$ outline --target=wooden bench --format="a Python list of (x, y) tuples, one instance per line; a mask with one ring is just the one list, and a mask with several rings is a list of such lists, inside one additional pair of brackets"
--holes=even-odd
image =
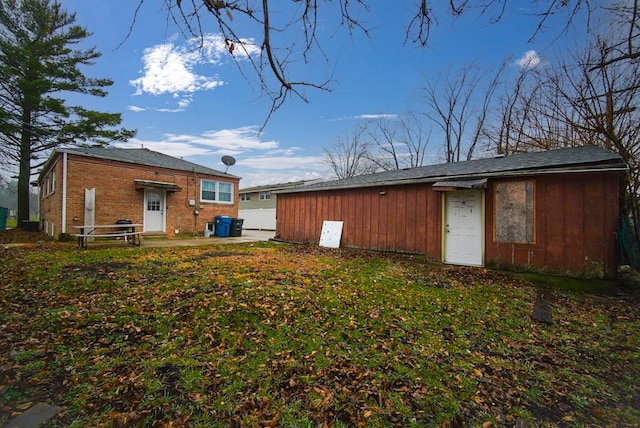
[(142, 227), (142, 224), (136, 224), (120, 223), (122, 224), (93, 225), (73, 226), (73, 228), (80, 229), (80, 233), (72, 235), (78, 239), (78, 245), (80, 248), (87, 249), (89, 238), (123, 238), (123, 242), (138, 246), (141, 246), (141, 237), (142, 231), (136, 231), (136, 227)]

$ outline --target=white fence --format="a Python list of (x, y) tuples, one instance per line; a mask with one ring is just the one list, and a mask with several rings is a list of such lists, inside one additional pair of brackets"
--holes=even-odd
[(244, 219), (243, 226), (244, 229), (272, 230), (276, 230), (276, 211), (275, 207), (270, 209), (249, 209), (239, 210), (238, 217)]

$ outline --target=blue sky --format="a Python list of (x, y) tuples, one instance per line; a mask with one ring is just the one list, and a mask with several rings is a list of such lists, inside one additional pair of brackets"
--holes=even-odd
[[(330, 81), (331, 92), (310, 89), (305, 92), (308, 103), (294, 97), (273, 114), (261, 134), (257, 133), (269, 114), (270, 99), (263, 94), (245, 60), (235, 63), (226, 52), (212, 17), (203, 16), (206, 50), (196, 49), (198, 41), (190, 40), (169, 20), (160, 0), (145, 0), (134, 24), (133, 19), (138, 0), (59, 0), (67, 11), (76, 13), (77, 23), (93, 33), (89, 41), (103, 56), (84, 71), (87, 76), (114, 79), (107, 98), (71, 100), (99, 110), (123, 113), (123, 127), (138, 130), (137, 137), (121, 147), (144, 147), (220, 170), (226, 169), (221, 160), (222, 155), (233, 155), (238, 162), (228, 172), (242, 177), (240, 188), (306, 179), (331, 178), (332, 172), (324, 161), (323, 148), (329, 147), (368, 118), (384, 115), (395, 117), (426, 108), (422, 95), (427, 84), (472, 62), (488, 70), (496, 70), (507, 58), (511, 58), (508, 73), (517, 73), (518, 62), (526, 58), (534, 63), (552, 60), (559, 48), (563, 17), (549, 23), (548, 28), (530, 43), (537, 21), (524, 10), (507, 9), (503, 20), (496, 24), (472, 11), (460, 18), (452, 19), (449, 14), (441, 14), (432, 30), (428, 46), (424, 48), (404, 43), (405, 28), (410, 19), (414, 2), (391, 2), (371, 1), (370, 13), (362, 15), (362, 21), (370, 30), (370, 39), (358, 32), (351, 36), (339, 26), (339, 16), (325, 16), (321, 22), (321, 36), (326, 58), (316, 54), (308, 65), (296, 64), (291, 70), (293, 80)], [(238, 20), (238, 34), (260, 45), (260, 35)], [(429, 159), (438, 163), (441, 149), (432, 134)], [(271, 2), (284, 8), (281, 12), (272, 7), (272, 13), (290, 14), (291, 3)], [(321, 3), (323, 7), (337, 7), (335, 3)]]

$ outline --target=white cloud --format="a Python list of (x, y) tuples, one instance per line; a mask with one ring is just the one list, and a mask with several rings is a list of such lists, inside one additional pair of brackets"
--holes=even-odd
[(222, 171), (226, 168), (221, 162), (221, 155), (230, 155), (236, 157), (237, 162), (228, 172), (242, 177), (242, 186), (247, 187), (263, 184), (269, 184), (312, 179), (329, 176), (329, 170), (322, 155), (308, 156), (296, 156), (301, 149), (297, 147), (281, 148), (277, 141), (261, 139), (263, 135), (258, 135), (258, 127), (247, 126), (233, 129), (213, 130), (203, 132), (197, 135), (185, 134), (165, 134), (159, 139), (142, 139), (134, 138), (125, 143), (119, 143), (115, 145), (124, 148), (146, 148), (179, 158), (183, 158), (195, 163)]
[(353, 120), (364, 120), (387, 119), (395, 119), (400, 116), (397, 114), (359, 114), (361, 115), (349, 116), (345, 116), (334, 119), (332, 121)]
[(353, 118), (358, 119), (372, 120), (375, 119), (394, 119), (398, 117), (398, 115), (396, 114), (363, 114), (356, 116)]
[(207, 147), (230, 150), (235, 152), (249, 150), (269, 150), (279, 148), (279, 143), (275, 141), (261, 141), (257, 126), (246, 126), (241, 128), (206, 131), (199, 135), (180, 134), (166, 134), (165, 137), (168, 142), (189, 143)]
[(127, 107), (128, 110), (136, 112), (146, 111), (146, 108), (135, 106), (132, 105)]
[(153, 110), (164, 113), (173, 113), (185, 111), (184, 110), (183, 108), (158, 108)]
[(515, 61), (517, 65), (522, 68), (527, 68), (531, 69), (536, 67), (541, 64), (542, 60), (538, 53), (534, 50), (529, 50), (524, 53), (522, 57)]
[(186, 109), (191, 103), (193, 99), (194, 98), (190, 95), (182, 98), (178, 103), (179, 107), (182, 109)]
[[(199, 38), (192, 38), (184, 45), (178, 45), (172, 42), (156, 45), (145, 49), (142, 56), (143, 66), (140, 77), (129, 82), (136, 90), (134, 95), (149, 94), (153, 95), (170, 94), (176, 96), (180, 94), (190, 94), (198, 91), (215, 89), (225, 83), (217, 74), (208, 75), (198, 74), (195, 70), (204, 64), (217, 65), (224, 63), (229, 56), (228, 46), (223, 37), (218, 34), (210, 34)], [(242, 49), (235, 48), (233, 57), (240, 59), (259, 53), (259, 48), (253, 44), (251, 40), (242, 40)], [(181, 103), (190, 102), (189, 98), (182, 98)]]
[(238, 161), (238, 166), (267, 170), (285, 170), (308, 171), (317, 171), (326, 170), (327, 168), (324, 157), (322, 156), (274, 156), (268, 157), (256, 156)]
[(175, 45), (168, 43), (145, 49), (143, 59), (144, 67), (140, 78), (129, 81), (136, 89), (135, 95), (146, 93), (154, 95), (169, 93), (173, 94), (212, 89), (225, 83), (216, 76), (204, 76), (196, 74), (193, 69), (198, 62), (194, 55)]
[(190, 156), (205, 155), (210, 153), (209, 149), (200, 147), (185, 143), (170, 143), (166, 141), (140, 140), (142, 139), (133, 138), (126, 142), (115, 144), (117, 147), (124, 148), (145, 148), (178, 158), (182, 158)]
[(119, 147), (132, 148), (140, 148), (141, 146), (173, 156), (184, 157), (193, 155), (220, 154), (238, 155), (252, 150), (263, 151), (292, 153), (287, 149), (280, 149), (277, 141), (262, 141), (255, 126), (247, 126), (234, 129), (229, 129), (206, 131), (198, 135), (186, 134), (164, 134), (161, 140), (142, 140), (135, 138), (125, 143), (118, 144)]

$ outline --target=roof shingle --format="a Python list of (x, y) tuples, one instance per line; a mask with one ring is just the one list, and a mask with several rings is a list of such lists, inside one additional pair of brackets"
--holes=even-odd
[(326, 182), (284, 190), (276, 193), (289, 193), (340, 189), (386, 185), (396, 185), (417, 182), (433, 182), (451, 179), (473, 179), (500, 176), (518, 175), (524, 173), (539, 174), (567, 168), (576, 169), (600, 169), (605, 166), (622, 170), (626, 169), (621, 156), (611, 151), (592, 145), (578, 147), (566, 148), (554, 150), (511, 155), (503, 157), (487, 158), (458, 162), (430, 165), (421, 167), (375, 173)]
[(197, 164), (144, 148), (138, 149), (129, 149), (112, 147), (96, 148), (90, 148), (81, 147), (77, 148), (56, 149), (60, 153), (65, 153), (127, 163), (164, 168), (181, 171), (193, 172), (198, 173), (238, 179), (241, 178), (236, 176)]

